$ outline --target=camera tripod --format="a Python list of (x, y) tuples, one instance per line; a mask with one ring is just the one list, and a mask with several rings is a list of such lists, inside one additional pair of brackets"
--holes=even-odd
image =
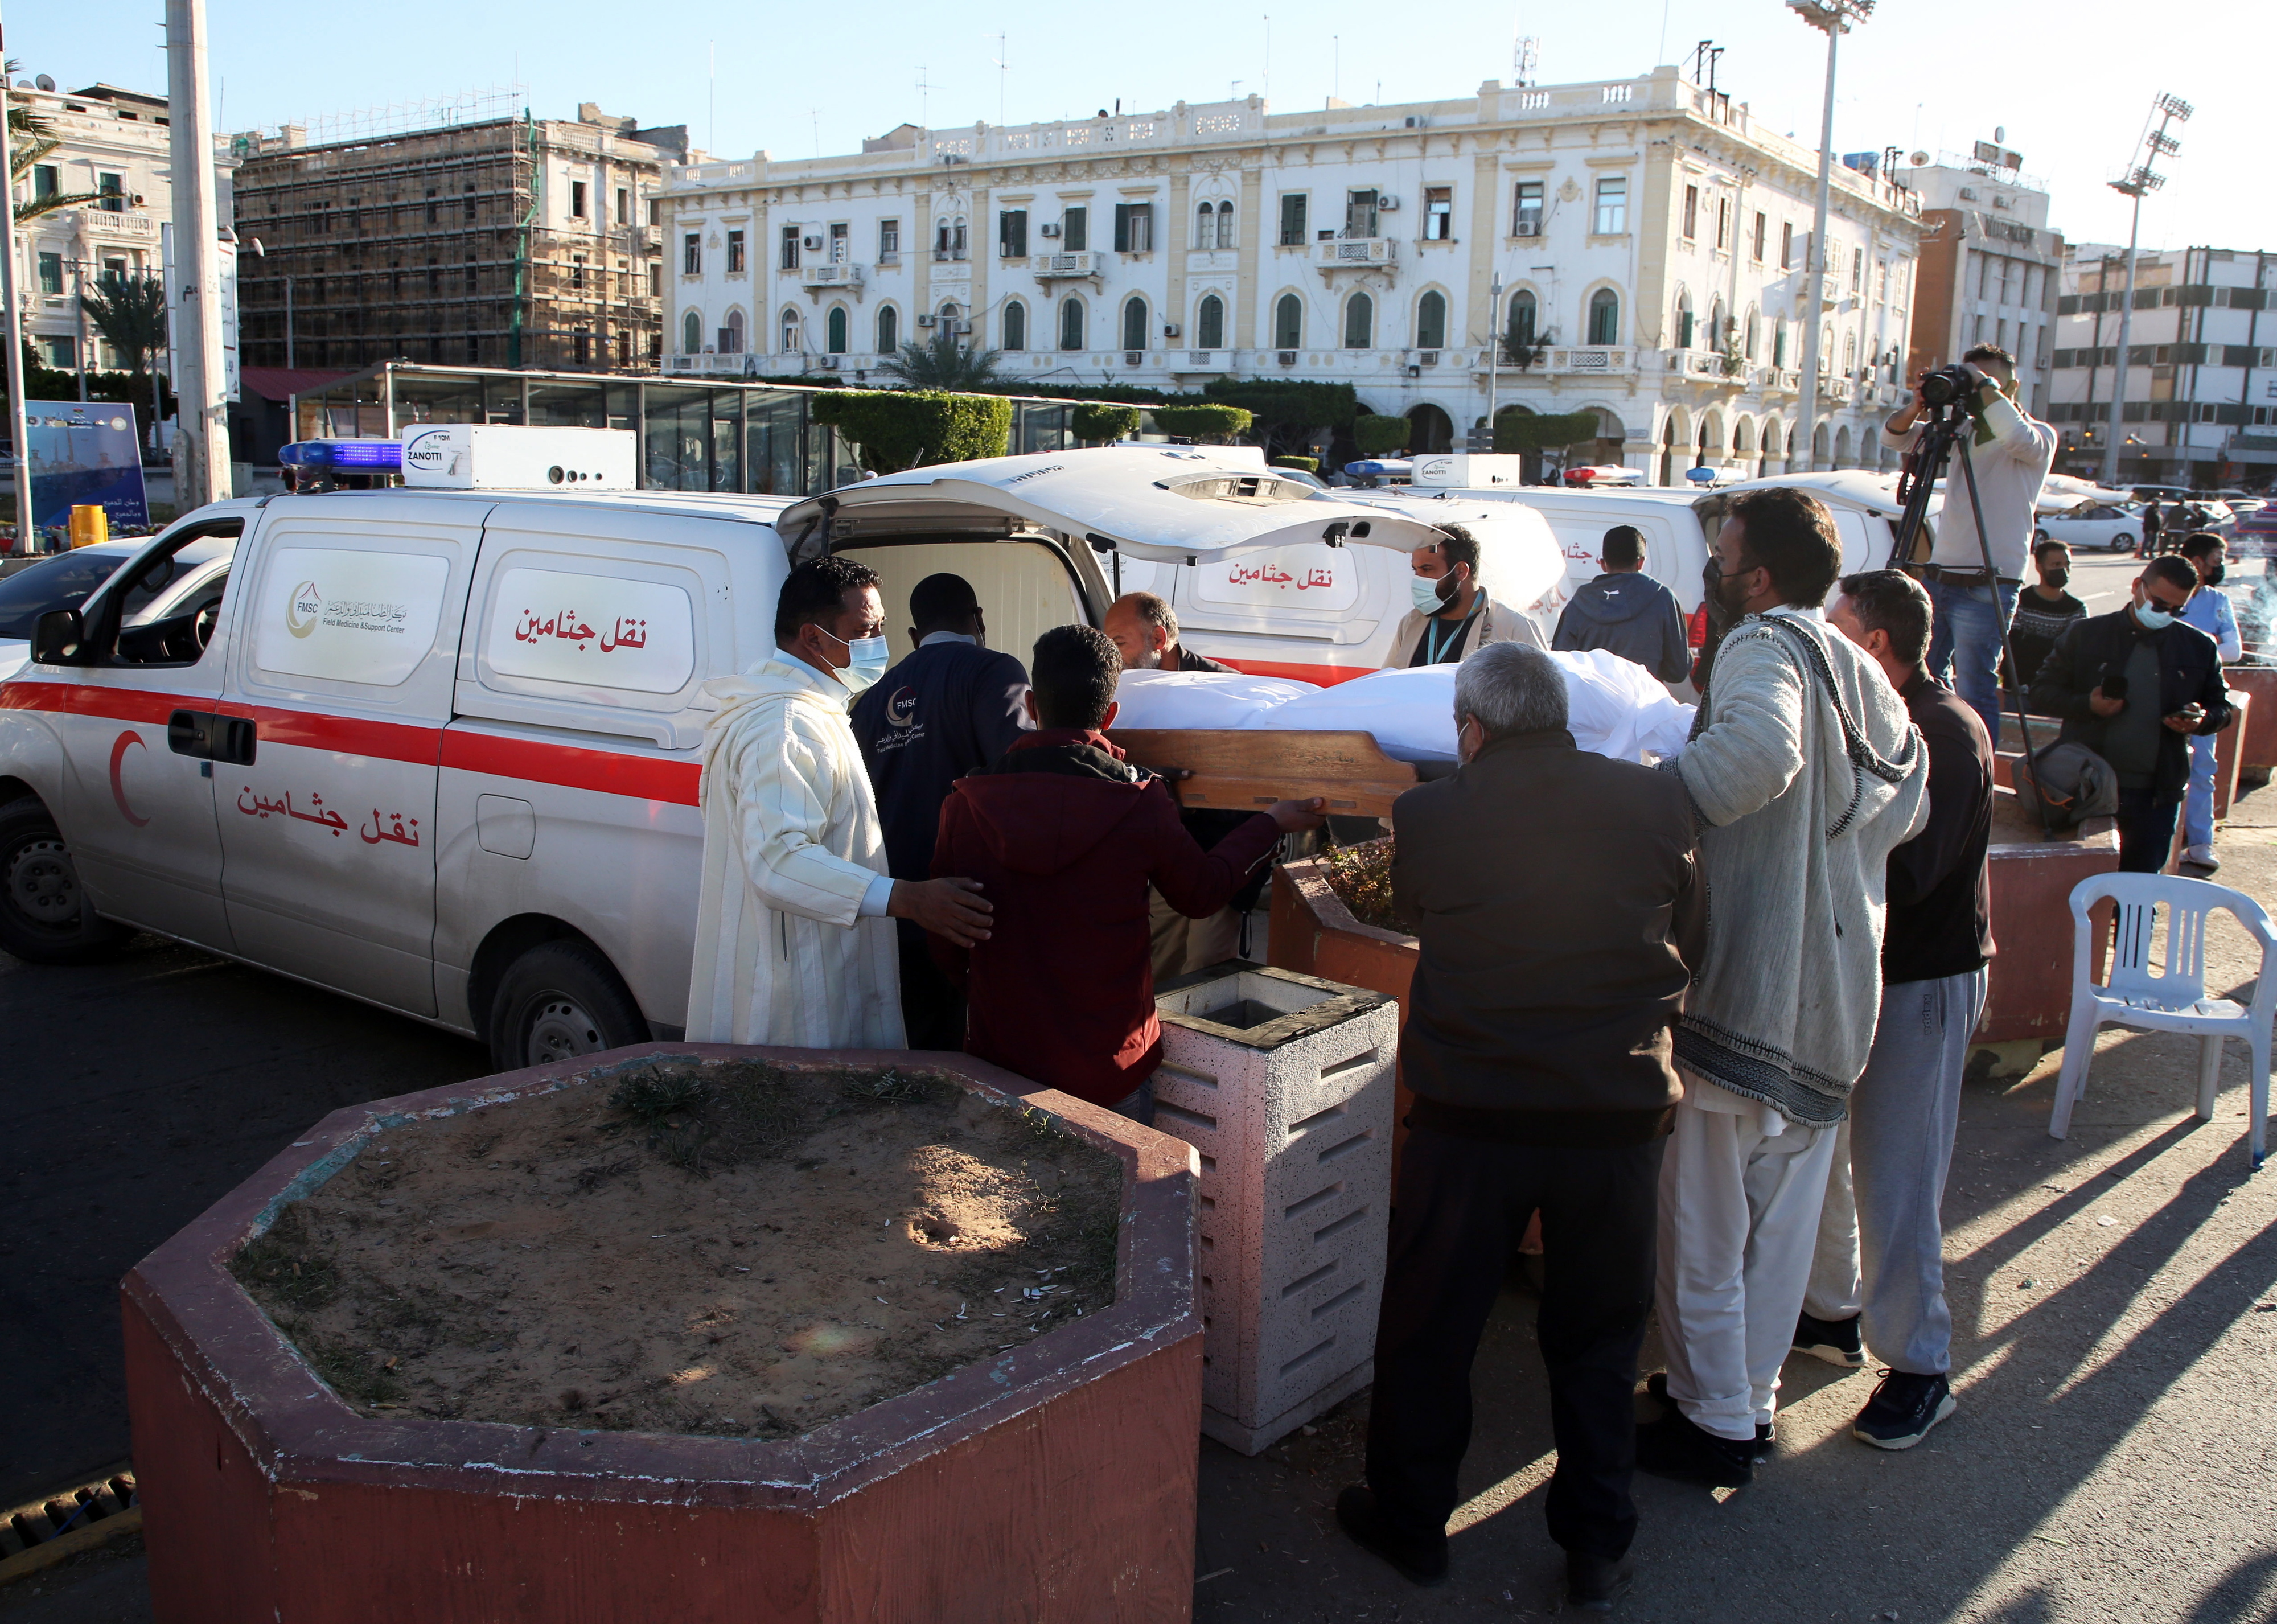
[[(1968, 404), (1974, 395), (1948, 393), (1926, 403), (1923, 438), (1907, 458), (1898, 489), (1902, 508), (1888, 566), (1918, 577), (1927, 562), (1911, 559), (1938, 479), (1957, 447), (1987, 583), (1996, 614), (1999, 607), (1999, 578), (1991, 555), (1969, 445), (1975, 420)], [(2022, 746), (2019, 766), (2023, 776), (2014, 786), (2021, 793), (2028, 779), (2044, 834), (2054, 834), (2052, 818), (2039, 783), (2033, 737), (2024, 704), (2025, 675), (2014, 659), (2012, 637), (2013, 612), (2001, 619), (2001, 667), (1995, 671), (1996, 697), (2003, 669), (2016, 677), (2014, 704)], [(1997, 731), (1991, 743), (1997, 757)]]

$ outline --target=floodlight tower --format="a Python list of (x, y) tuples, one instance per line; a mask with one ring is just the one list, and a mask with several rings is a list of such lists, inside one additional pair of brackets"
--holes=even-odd
[(2127, 385), (2141, 205), (2145, 194), (2162, 187), (2166, 179), (2151, 167), (2159, 158), (2178, 153), (2179, 142), (2168, 133), (2170, 125), (2187, 122), (2194, 111), (2190, 103), (2164, 92), (2153, 103), (2152, 114), (2157, 125), (2146, 130), (2139, 156), (2124, 178), (2109, 182), (2112, 187), (2132, 199), (2130, 233), (2126, 259), (2126, 275), (2113, 376), (2113, 393), (2099, 484), (2114, 487), (2118, 479)]
[(1805, 271), (1806, 291), (1802, 305), (1805, 319), (1797, 422), (1789, 440), (1790, 450), (1800, 440), (1807, 465), (1815, 455), (1814, 430), (1817, 412), (1821, 337), (1824, 309), (1827, 226), (1830, 206), (1832, 133), (1835, 102), (1837, 49), (1839, 37), (1871, 15), (1877, 0), (1786, 0), (1802, 19), (1827, 34), (1827, 60), (1814, 224)]

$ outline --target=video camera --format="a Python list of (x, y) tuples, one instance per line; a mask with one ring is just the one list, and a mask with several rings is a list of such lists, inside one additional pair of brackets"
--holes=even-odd
[(1941, 411), (1966, 402), (1982, 388), (1984, 380), (1965, 365), (1957, 363), (1926, 372), (1917, 383), (1923, 403), (1931, 409)]

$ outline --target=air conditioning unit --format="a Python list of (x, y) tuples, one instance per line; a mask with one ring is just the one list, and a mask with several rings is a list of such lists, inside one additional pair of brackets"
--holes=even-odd
[(840, 369), (841, 358), (834, 355), (826, 355), (817, 358), (817, 363), (824, 370), (834, 370)]
[(1136, 351), (1126, 351), (1124, 355), (1125, 366), (1136, 368), (1143, 364), (1145, 357), (1143, 352)]
[(938, 319), (933, 314), (919, 314), (916, 319), (917, 325), (923, 329), (930, 329), (936, 326)]
[(1400, 206), (1400, 201), (1395, 194), (1380, 194), (1377, 201), (1378, 211), (1397, 211)]
[(972, 327), (971, 322), (958, 322), (954, 324), (951, 330), (954, 335), (960, 337), (970, 336), (972, 331)]
[(1049, 239), (1058, 239), (1062, 234), (1062, 226), (1055, 222), (1039, 225), (1038, 231), (1040, 237)]
[(1182, 331), (1181, 326), (1177, 324), (1165, 324), (1163, 330), (1163, 337), (1169, 339), (1176, 339), (1181, 336)]
[(1535, 237), (1540, 234), (1540, 222), (1522, 220), (1515, 224), (1513, 234), (1518, 237), (1526, 238)]
[(1425, 350), (1419, 355), (1419, 364), (1425, 366), (1436, 366), (1440, 359), (1440, 352), (1434, 350)]
[(819, 235), (806, 235), (802, 240), (803, 248), (811, 251), (819, 251), (824, 247), (824, 240)]
[(1298, 359), (1298, 352), (1285, 350), (1277, 352), (1278, 363), (1285, 368), (1296, 365)]

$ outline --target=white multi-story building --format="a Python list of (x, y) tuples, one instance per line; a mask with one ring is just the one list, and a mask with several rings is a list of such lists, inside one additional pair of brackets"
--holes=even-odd
[(1001, 350), (1003, 372), (1043, 392), (1078, 385), (1193, 390), (1224, 377), (1349, 382), (1367, 408), (1414, 420), (1414, 450), (1444, 449), (1483, 430), (1489, 409), (1600, 413), (1603, 439), (1575, 453), (1645, 469), (1664, 483), (1703, 462), (1733, 474), (1882, 462), (1872, 422), (1898, 398), (1920, 225), (1917, 195), (1885, 177), (1835, 170), (1816, 446), (1807, 461), (1790, 444), (1801, 386), (1801, 303), (1817, 155), (1758, 126), (1748, 109), (1664, 67), (1637, 80), (1553, 87), (1483, 85), (1474, 98), (1275, 114), (1258, 98), (999, 129), (896, 130), (855, 154), (807, 160), (706, 161), (666, 170), (666, 374), (840, 372), (864, 380), (899, 344), (948, 330), (970, 345)]
[[(79, 297), (106, 275), (157, 274), (162, 265), (162, 228), (171, 217), (170, 134), (166, 98), (99, 84), (74, 92), (57, 91), (42, 87), (11, 88), (7, 99), (47, 124), (61, 144), (39, 156), (15, 179), (14, 194), (19, 204), (57, 195), (89, 195), (93, 202), (36, 216), (18, 233), (19, 289), (25, 301), (27, 338), (45, 364), (67, 371), (87, 364), (106, 370), (124, 364), (84, 319)], [(237, 164), (217, 142), (217, 217), (231, 219), (231, 179)]]
[(1957, 362), (1975, 344), (1996, 344), (2018, 358), (2025, 407), (2045, 419), (2049, 405), (2054, 324), (2064, 260), (2064, 240), (2048, 226), (2049, 198), (2043, 184), (2020, 173), (2018, 156), (1993, 143), (1978, 142), (1968, 157), (1951, 153), (1905, 170), (1901, 179), (1920, 195), (1924, 225), (1906, 376)]
[[(2171, 484), (2212, 488), (2244, 482), (2263, 486), (2277, 470), (2277, 313), (2270, 309), (2277, 278), (2277, 253), (2202, 248), (2138, 254), (2119, 468), (2122, 484)], [(2090, 476), (2099, 474), (2105, 454), (2126, 275), (2124, 248), (2089, 243), (2068, 254), (2059, 305), (2049, 419), (2062, 435), (2058, 468)]]

